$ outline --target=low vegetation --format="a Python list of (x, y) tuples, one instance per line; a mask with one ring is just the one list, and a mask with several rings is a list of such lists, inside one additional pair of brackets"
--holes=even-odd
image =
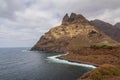
[(95, 49), (110, 49), (115, 48), (113, 46), (105, 45), (94, 45), (90, 46), (90, 48)]
[(87, 78), (87, 79), (94, 80), (103, 80), (107, 78), (111, 78), (115, 76), (120, 76), (120, 67), (108, 64), (105, 64), (103, 65), (88, 73), (82, 77), (83, 80)]

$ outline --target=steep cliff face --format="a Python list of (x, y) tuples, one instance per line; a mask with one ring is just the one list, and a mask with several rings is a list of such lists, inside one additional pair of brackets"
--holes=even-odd
[(102, 31), (113, 39), (119, 42), (120, 42), (120, 23), (115, 24), (117, 25), (112, 25), (103, 21), (99, 20), (94, 20), (90, 22), (92, 23), (91, 24), (95, 26), (97, 28)]
[(103, 33), (95, 28), (86, 18), (79, 14), (72, 13), (69, 17), (67, 13), (64, 17), (61, 25), (53, 28), (51, 29), (41, 37), (39, 41), (38, 41), (32, 49), (33, 50), (50, 51), (54, 51), (59, 52), (68, 51), (72, 49), (77, 49), (86, 47), (90, 47), (92, 45), (113, 45), (117, 43), (117, 42), (113, 40), (109, 37), (107, 36)]

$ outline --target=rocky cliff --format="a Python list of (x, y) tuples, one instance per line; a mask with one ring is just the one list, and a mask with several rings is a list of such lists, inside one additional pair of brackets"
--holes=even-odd
[(50, 51), (54, 51), (59, 52), (68, 51), (72, 49), (78, 49), (92, 46), (93, 45), (112, 45), (117, 44), (117, 42), (113, 40), (109, 37), (106, 35), (101, 31), (95, 28), (93, 24), (89, 23), (91, 22), (89, 21), (83, 16), (79, 14), (78, 14), (73, 13), (69, 16), (67, 13), (64, 17), (62, 21), (62, 24), (59, 26), (55, 27), (51, 29), (40, 38), (40, 40), (36, 43), (32, 49), (33, 50)]

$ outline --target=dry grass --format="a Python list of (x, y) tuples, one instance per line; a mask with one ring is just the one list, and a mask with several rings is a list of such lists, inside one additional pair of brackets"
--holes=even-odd
[(84, 80), (85, 78), (89, 79), (94, 80), (102, 80), (107, 78), (111, 78), (115, 76), (120, 76), (120, 68), (116, 66), (108, 64), (105, 64), (103, 65), (88, 73), (89, 74), (83, 75), (85, 76), (81, 78)]
[[(85, 76), (83, 80), (120, 80), (120, 67), (116, 67), (119, 66), (120, 66), (120, 48), (105, 49), (101, 48), (103, 49), (95, 49), (88, 48), (84, 49), (76, 50), (71, 50), (71, 53), (65, 56), (60, 57), (63, 59), (64, 59), (77, 62), (81, 62), (89, 64), (98, 65), (101, 67), (99, 67), (96, 69), (92, 71), (86, 75)], [(100, 66), (101, 64), (102, 66)]]

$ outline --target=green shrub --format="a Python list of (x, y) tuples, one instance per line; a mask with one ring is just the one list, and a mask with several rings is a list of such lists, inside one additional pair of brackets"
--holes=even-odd
[(112, 46), (104, 45), (94, 45), (90, 46), (90, 48), (95, 49), (112, 49), (113, 47)]

